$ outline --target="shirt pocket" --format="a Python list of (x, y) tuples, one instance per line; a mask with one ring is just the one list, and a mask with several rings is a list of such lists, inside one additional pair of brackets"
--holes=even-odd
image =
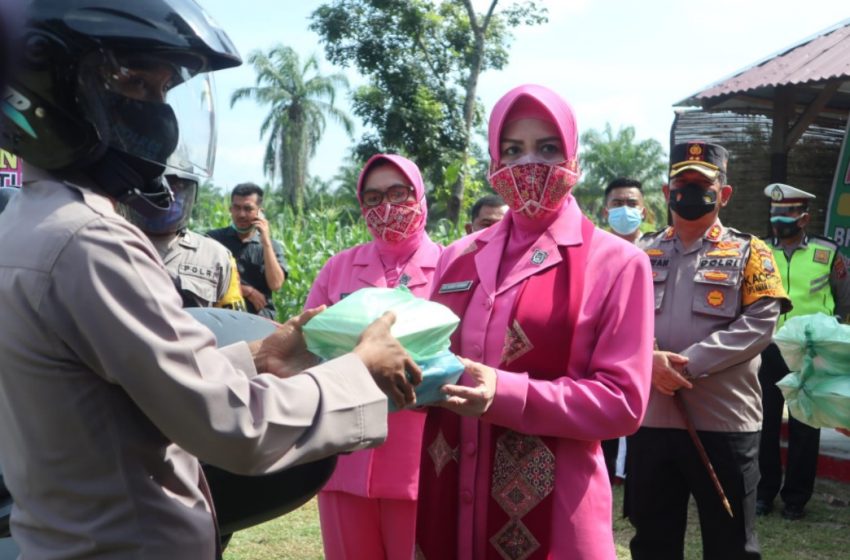
[(698, 270), (694, 281), (693, 312), (716, 317), (731, 318), (737, 316), (740, 306), (740, 270), (720, 270), (708, 269), (706, 270)]
[(658, 311), (661, 309), (666, 288), (669, 271), (668, 269), (661, 269), (657, 270), (655, 268), (652, 272), (655, 302), (655, 310)]
[(207, 302), (208, 305), (212, 305), (218, 300), (216, 288), (217, 284), (214, 280), (186, 274), (178, 274), (179, 284), (182, 291), (187, 292), (197, 299)]

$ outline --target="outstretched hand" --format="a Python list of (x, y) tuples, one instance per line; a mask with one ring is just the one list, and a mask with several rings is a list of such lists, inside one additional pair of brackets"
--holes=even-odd
[(289, 319), (273, 333), (252, 346), (252, 352), (257, 371), (271, 373), (279, 377), (288, 377), (301, 372), (319, 363), (319, 357), (308, 351), (302, 330), (303, 325), (327, 307), (323, 305), (317, 308), (309, 309), (296, 316)]
[(395, 314), (387, 311), (364, 330), (354, 351), (364, 363), (378, 386), (394, 403), (400, 409), (415, 404), (414, 386), (418, 385), (422, 379), (421, 370), (398, 341), (389, 331), (395, 320)]
[(463, 358), (459, 358), (465, 367), (464, 373), (474, 382), (472, 386), (446, 384), (441, 388), (442, 392), (450, 397), (446, 400), (436, 404), (463, 416), (480, 416), (488, 410), (495, 396), (497, 377), (496, 371), (492, 367)]

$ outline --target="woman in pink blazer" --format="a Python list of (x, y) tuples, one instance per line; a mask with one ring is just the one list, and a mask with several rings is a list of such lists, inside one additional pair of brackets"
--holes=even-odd
[[(328, 560), (353, 559), (410, 559), (413, 550), (421, 438), (425, 417), (421, 412), (401, 411), (389, 415), (387, 441), (378, 448), (340, 456), (334, 474), (320, 494), (318, 499), (325, 554)], [(442, 247), (430, 240), (425, 230), (427, 214), (424, 185), (419, 169), (412, 161), (397, 155), (377, 154), (367, 162), (360, 174), (357, 191), (362, 213), (375, 240), (346, 250), (330, 258), (317, 276), (304, 307), (311, 308), (324, 304), (331, 305), (360, 288), (407, 286), (415, 296), (428, 298), (431, 281)]]
[(443, 387), (450, 399), (440, 407), (430, 407), (423, 442), (416, 547), (416, 559), (616, 559), (612, 533), (611, 490), (599, 441), (635, 432), (641, 421), (649, 394), (653, 336), (653, 289), (648, 258), (634, 246), (593, 226), (582, 214), (570, 192), (578, 178), (577, 129), (571, 107), (552, 90), (528, 84), (511, 90), (494, 106), (489, 123), (490, 183), (511, 208), (503, 220), (489, 229), (467, 236), (448, 247), (438, 262), (432, 298), (451, 307), (463, 320), (454, 336), (452, 351), (470, 359), (460, 385)]

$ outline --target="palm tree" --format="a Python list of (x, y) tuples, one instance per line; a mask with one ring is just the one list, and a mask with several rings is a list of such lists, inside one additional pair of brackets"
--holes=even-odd
[(261, 126), (260, 137), (269, 136), (264, 158), (264, 170), (273, 186), (279, 176), (284, 199), (299, 212), (303, 209), (309, 159), (315, 155), (316, 147), (325, 129), (327, 116), (341, 124), (350, 137), (353, 129), (352, 120), (345, 112), (334, 106), (337, 89), (348, 89), (348, 82), (344, 75), (338, 73), (326, 76), (319, 74), (317, 57), (311, 54), (302, 66), (297, 53), (290, 47), (278, 45), (267, 53), (256, 51), (250, 54), (248, 61), (254, 67), (257, 74), (255, 86), (236, 89), (231, 97), (231, 108), (242, 98), (250, 98), (261, 105), (269, 106), (270, 110)]
[(628, 177), (642, 182), (645, 202), (655, 222), (663, 222), (666, 215), (666, 207), (661, 190), (667, 169), (667, 161), (665, 153), (660, 143), (653, 139), (637, 141), (634, 127), (628, 126), (620, 129), (615, 133), (608, 122), (602, 132), (591, 129), (582, 134), (581, 141), (582, 148), (579, 158), (583, 174), (582, 179), (572, 192), (589, 217), (601, 220), (601, 211), (604, 206), (604, 191), (608, 183), (618, 177)]

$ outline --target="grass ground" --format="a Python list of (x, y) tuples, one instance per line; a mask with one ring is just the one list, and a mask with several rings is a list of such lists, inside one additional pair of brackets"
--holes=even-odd
[[(763, 557), (768, 560), (834, 560), (847, 557), (850, 550), (850, 485), (818, 479), (814, 496), (807, 509), (807, 515), (801, 521), (791, 522), (782, 519), (777, 511), (769, 516), (758, 519), (758, 534), (762, 547)], [(284, 517), (235, 534), (224, 556), (225, 560), (311, 560), (323, 558), (316, 503), (314, 499), (300, 509)], [(686, 559), (699, 559), (702, 555), (696, 511), (692, 504), (686, 543)], [(627, 521), (615, 517), (614, 530), (619, 559), (629, 559), (628, 542), (634, 532)], [(616, 486), (614, 512), (622, 511), (623, 488)]]

